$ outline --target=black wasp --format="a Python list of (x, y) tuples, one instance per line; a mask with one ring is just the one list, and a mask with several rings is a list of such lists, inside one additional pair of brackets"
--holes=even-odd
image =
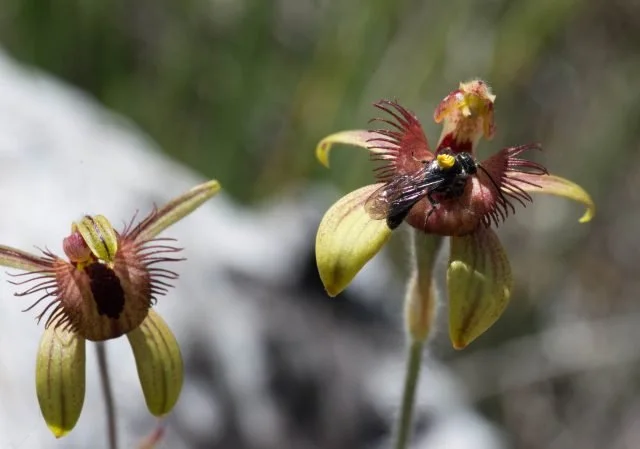
[(479, 165), (469, 153), (463, 152), (455, 154), (448, 148), (439, 152), (437, 156), (431, 161), (423, 161), (423, 166), (418, 170), (412, 173), (395, 177), (373, 192), (364, 204), (365, 209), (372, 219), (386, 219), (389, 229), (396, 229), (406, 217), (411, 209), (417, 202), (426, 197), (432, 205), (427, 220), (439, 202), (432, 195), (440, 194), (447, 198), (457, 198), (463, 194), (468, 178), (476, 173)]

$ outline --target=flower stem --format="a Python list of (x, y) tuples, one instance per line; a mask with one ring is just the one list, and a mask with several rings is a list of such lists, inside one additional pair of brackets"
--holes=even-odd
[(409, 347), (405, 377), (404, 388), (400, 413), (397, 423), (396, 433), (397, 431), (395, 449), (406, 449), (411, 433), (414, 405), (419, 375), (421, 367), (422, 357), (422, 353), (424, 342), (421, 340), (413, 340)]
[(108, 369), (106, 355), (106, 349), (104, 342), (100, 341), (96, 343), (96, 350), (102, 390), (104, 398), (107, 418), (107, 422), (109, 449), (118, 449), (117, 440), (117, 433), (115, 411), (112, 389)]

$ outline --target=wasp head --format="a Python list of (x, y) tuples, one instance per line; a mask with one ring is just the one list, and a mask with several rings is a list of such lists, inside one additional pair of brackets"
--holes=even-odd
[(477, 163), (473, 157), (470, 153), (463, 152), (456, 155), (456, 162), (460, 165), (463, 172), (469, 175), (474, 175), (477, 171)]

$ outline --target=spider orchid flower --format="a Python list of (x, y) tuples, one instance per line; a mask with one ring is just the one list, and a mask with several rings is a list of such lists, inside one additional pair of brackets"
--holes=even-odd
[(85, 340), (100, 342), (126, 335), (132, 348), (141, 385), (148, 409), (154, 416), (162, 416), (170, 412), (179, 397), (183, 380), (183, 364), (178, 343), (163, 319), (151, 309), (158, 297), (167, 293), (178, 273), (164, 268), (163, 264), (184, 260), (176, 255), (182, 250), (175, 246), (173, 239), (155, 237), (163, 230), (189, 214), (219, 191), (219, 184), (214, 180), (195, 187), (152, 213), (134, 226), (135, 216), (122, 232), (117, 232), (103, 215), (86, 216), (71, 225), (71, 234), (62, 241), (66, 259), (47, 251), (36, 255), (6, 246), (0, 246), (0, 265), (25, 271), (15, 275), (11, 283), (23, 289), (14, 295), (21, 297), (35, 295), (40, 296), (25, 311), (41, 307), (36, 321), (44, 321), (44, 331), (37, 354), (36, 373), (36, 393), (45, 422), (56, 437), (62, 437), (72, 430), (80, 416), (85, 395)]
[(339, 294), (351, 281), (359, 271), (387, 242), (392, 232), (386, 220), (371, 216), (364, 207), (373, 192), (412, 176), (428, 164), (437, 163), (441, 171), (451, 168), (457, 154), (468, 153), (477, 163), (478, 170), (465, 181), (463, 190), (459, 194), (449, 195), (435, 192), (418, 200), (407, 212), (404, 221), (421, 233), (452, 238), (447, 274), (450, 337), (455, 348), (463, 348), (487, 330), (499, 317), (507, 306), (512, 288), (512, 276), (508, 258), (493, 229), (516, 212), (516, 207), (532, 201), (531, 193), (546, 193), (568, 198), (583, 204), (587, 209), (580, 222), (588, 222), (595, 215), (595, 206), (589, 195), (578, 185), (566, 179), (549, 174), (542, 165), (520, 157), (525, 151), (541, 148), (536, 143), (505, 148), (483, 161), (476, 161), (475, 149), (482, 136), (490, 140), (495, 133), (494, 112), (495, 97), (483, 81), (475, 80), (465, 83), (445, 97), (436, 109), (433, 119), (444, 126), (436, 150), (432, 152), (419, 120), (412, 113), (396, 102), (383, 100), (373, 105), (388, 115), (372, 120), (386, 125), (386, 129), (344, 131), (326, 137), (317, 145), (316, 154), (320, 162), (328, 167), (329, 152), (334, 144), (347, 144), (367, 149), (372, 159), (380, 164), (375, 170), (378, 182), (353, 191), (339, 200), (326, 212), (319, 226), (316, 242), (316, 256), (319, 274), (330, 297)]

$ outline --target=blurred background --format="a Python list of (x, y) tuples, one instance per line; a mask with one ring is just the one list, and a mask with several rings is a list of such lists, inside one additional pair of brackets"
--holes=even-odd
[[(595, 221), (579, 226), (580, 207), (558, 198), (539, 198), (499, 229), (516, 275), (515, 293), (506, 315), (487, 333), (463, 352), (452, 351), (445, 331), (446, 311), (439, 316), (440, 329), (430, 343), (423, 378), (415, 441), (419, 448), (640, 448), (640, 347), (640, 233), (640, 2), (636, 0), (495, 0), (478, 2), (398, 0), (231, 0), (44, 2), (36, 0), (0, 0), (0, 44), (16, 64), (48, 74), (124, 118), (170, 160), (187, 167), (198, 176), (218, 178), (233, 211), (223, 217), (232, 229), (235, 220), (251, 222), (254, 231), (296, 262), (284, 273), (252, 261), (251, 250), (260, 253), (264, 248), (247, 244), (241, 260), (231, 244), (216, 258), (233, 266), (219, 275), (243, 288), (235, 300), (254, 311), (253, 322), (263, 330), (256, 338), (269, 370), (252, 372), (276, 407), (262, 410), (228, 387), (229, 376), (242, 375), (215, 361), (217, 353), (236, 349), (206, 350), (208, 341), (190, 341), (185, 353), (190, 379), (198, 379), (197, 396), (212, 395), (218, 405), (209, 428), (193, 431), (179, 408), (173, 432), (184, 447), (253, 449), (386, 447), (402, 382), (403, 345), (402, 314), (403, 283), (407, 273), (406, 236), (402, 230), (344, 294), (335, 299), (326, 298), (314, 267), (313, 245), (315, 230), (324, 210), (341, 195), (374, 179), (366, 152), (337, 149), (332, 154), (332, 170), (326, 170), (315, 161), (314, 146), (323, 136), (344, 129), (363, 128), (376, 113), (371, 102), (392, 97), (419, 116), (432, 144), (440, 134), (431, 117), (436, 104), (461, 81), (477, 77), (487, 80), (496, 95), (496, 139), (481, 143), (482, 155), (516, 143), (541, 142), (545, 152), (533, 156), (555, 173), (581, 184), (593, 197), (599, 209)], [(274, 435), (255, 440), (249, 418), (271, 427)], [(278, 425), (254, 417), (255, 413), (278, 415)], [(463, 408), (468, 420), (452, 420)], [(77, 147), (78, 160), (90, 149)]]

